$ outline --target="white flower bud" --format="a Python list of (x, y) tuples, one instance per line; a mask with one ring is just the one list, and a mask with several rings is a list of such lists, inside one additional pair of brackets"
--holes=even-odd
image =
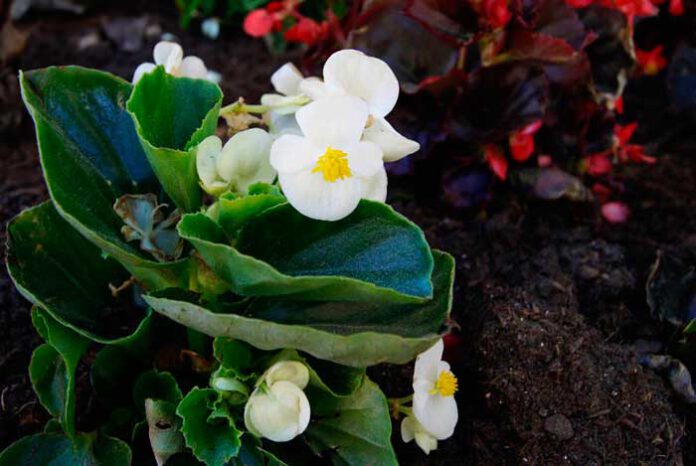
[(246, 429), (255, 435), (277, 442), (285, 442), (293, 439), (305, 431), (309, 423), (311, 411), (309, 402), (304, 392), (298, 386), (291, 382), (282, 380), (268, 386), (264, 381), (251, 395), (245, 407), (244, 418)]
[(275, 177), (276, 173), (269, 161), (271, 145), (274, 139), (265, 131), (257, 127), (236, 133), (223, 147), (216, 164), (218, 176), (230, 184), (236, 192), (245, 193), (250, 185), (259, 182), (272, 182)]

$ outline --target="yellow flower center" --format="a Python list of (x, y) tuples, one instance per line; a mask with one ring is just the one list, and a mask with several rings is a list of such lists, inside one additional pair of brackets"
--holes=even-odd
[(352, 175), (348, 162), (346, 153), (340, 150), (328, 147), (325, 152), (318, 160), (311, 173), (321, 172), (325, 180), (329, 182), (334, 182), (340, 179), (350, 178)]
[(456, 377), (452, 372), (448, 371), (441, 371), (436, 382), (435, 386), (429, 393), (432, 395), (439, 394), (444, 397), (453, 396), (458, 389), (458, 381)]

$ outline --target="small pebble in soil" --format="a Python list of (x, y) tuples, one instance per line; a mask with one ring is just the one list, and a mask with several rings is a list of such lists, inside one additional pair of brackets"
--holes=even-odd
[(560, 440), (568, 440), (574, 436), (574, 431), (571, 423), (563, 414), (554, 414), (545, 419), (544, 424), (545, 430), (555, 436)]

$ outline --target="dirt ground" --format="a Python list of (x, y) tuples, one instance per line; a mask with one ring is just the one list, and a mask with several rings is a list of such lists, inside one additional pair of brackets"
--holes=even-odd
[[(449, 341), (447, 355), (459, 377), (460, 422), (454, 437), (426, 458), (413, 444), (402, 445), (396, 423), (394, 442), (403, 465), (478, 464), (578, 464), (696, 464), (696, 418), (692, 409), (680, 401), (663, 377), (637, 363), (636, 341), (670, 342), (674, 332), (652, 321), (646, 301), (645, 283), (658, 251), (674, 251), (679, 245), (696, 242), (696, 162), (693, 141), (681, 141), (653, 167), (625, 168), (632, 219), (619, 227), (603, 223), (592, 206), (561, 202), (547, 203), (530, 200), (501, 186), (487, 210), (453, 211), (436, 196), (413, 196), (416, 179), (393, 179), (390, 195), (395, 207), (423, 227), (432, 246), (452, 253), (458, 262), (453, 319), (460, 328)], [(47, 15), (28, 17), (19, 28), (30, 33), (26, 50), (0, 71), (0, 224), (0, 239), (4, 244), (6, 222), (23, 209), (46, 199), (31, 122), (20, 101), (16, 79), (17, 69), (30, 69), (56, 64), (77, 64), (108, 70), (129, 79), (136, 65), (149, 59), (155, 36), (146, 39), (136, 52), (123, 51), (123, 44), (105, 33), (119, 19), (144, 17), (140, 5), (126, 5), (116, 11), (98, 11), (87, 16)], [(26, 370), (32, 351), (39, 341), (31, 326), (28, 303), (15, 292), (4, 268), (0, 274), (0, 450), (21, 436), (40, 430), (47, 419), (32, 391)], [(177, 28), (175, 10), (158, 5), (156, 14), (150, 5), (143, 27), (177, 34), (187, 53), (201, 56), (209, 67), (223, 74), (222, 87), (228, 101), (242, 95), (252, 101), (268, 88), (271, 71), (289, 58), (268, 55), (262, 43), (228, 30), (216, 42)], [(370, 373), (384, 388), (389, 397), (408, 393), (411, 366), (370, 368)]]

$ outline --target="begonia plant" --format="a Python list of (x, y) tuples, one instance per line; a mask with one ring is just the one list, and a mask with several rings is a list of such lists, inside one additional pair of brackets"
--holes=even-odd
[[(35, 122), (40, 158), (51, 200), (20, 213), (8, 226), (8, 270), (19, 291), (33, 303), (32, 320), (44, 343), (35, 350), (28, 371), (37, 396), (52, 418), (44, 432), (20, 439), (0, 454), (0, 465), (255, 465), (310, 464), (318, 456), (342, 465), (397, 464), (391, 441), (392, 417), (400, 418), (403, 441), (414, 439), (426, 454), (452, 435), (457, 419), (457, 378), (440, 358), (452, 300), (454, 261), (447, 253), (431, 249), (419, 227), (386, 204), (387, 184), (385, 165), (417, 151), (419, 145), (397, 133), (385, 119), (397, 102), (400, 84), (386, 63), (353, 50), (338, 52), (325, 63), (323, 77), (304, 77), (290, 64), (283, 66), (271, 79), (276, 92), (251, 105), (239, 98), (224, 106), (220, 87), (206, 79), (206, 67), (198, 58), (186, 58), (178, 44), (160, 43), (155, 47), (154, 62), (139, 66), (130, 82), (101, 71), (71, 66), (21, 72), (22, 96)], [(412, 396), (390, 401), (366, 374), (365, 367), (381, 363), (406, 364), (416, 358)], [(83, 420), (78, 401), (89, 392), (104, 410), (97, 422)], [(91, 382), (78, 390), (78, 365), (87, 363)]]

